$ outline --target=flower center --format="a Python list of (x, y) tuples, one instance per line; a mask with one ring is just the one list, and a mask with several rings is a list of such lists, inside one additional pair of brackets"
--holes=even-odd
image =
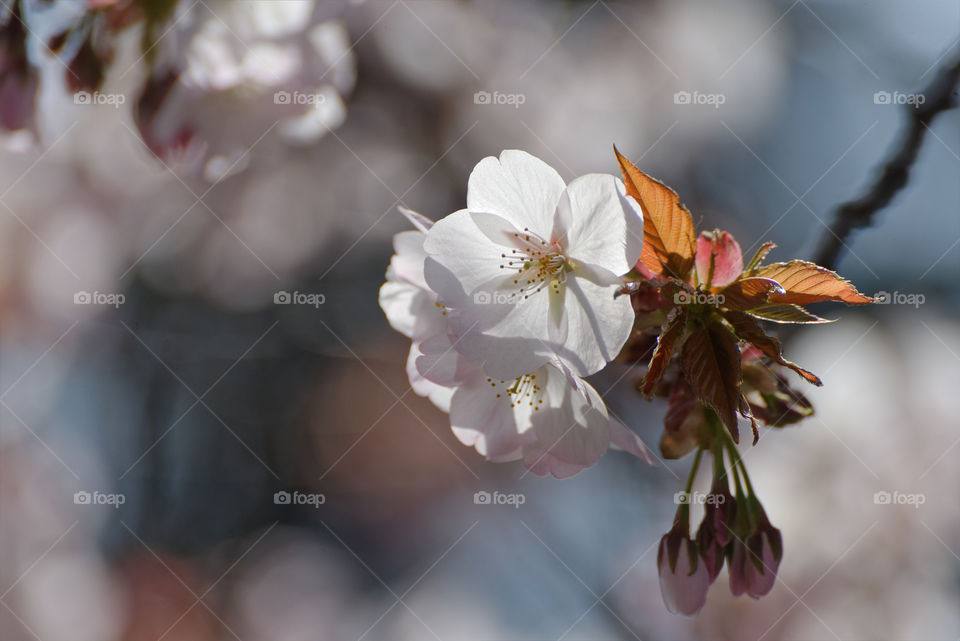
[(547, 242), (524, 227), (523, 233), (517, 232), (513, 234), (519, 247), (510, 250), (510, 254), (502, 252), (501, 257), (505, 262), (500, 264), (500, 269), (513, 270), (517, 272), (512, 281), (518, 294), (525, 299), (550, 286), (555, 293), (559, 293), (560, 287), (566, 281), (566, 274), (572, 267), (571, 261), (567, 258), (559, 241)]
[(511, 381), (497, 380), (488, 377), (487, 381), (496, 391), (496, 397), (501, 398), (506, 395), (512, 409), (522, 403), (526, 403), (537, 412), (543, 403), (542, 396), (542, 387), (536, 383), (537, 374), (526, 374)]

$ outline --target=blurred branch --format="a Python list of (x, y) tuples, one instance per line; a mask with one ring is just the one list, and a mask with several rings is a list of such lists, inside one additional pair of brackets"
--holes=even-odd
[(833, 269), (846, 245), (846, 239), (856, 229), (870, 226), (877, 211), (888, 205), (896, 193), (906, 185), (911, 167), (915, 161), (929, 125), (939, 113), (956, 106), (956, 88), (960, 75), (960, 56), (953, 63), (940, 69), (934, 79), (922, 93), (926, 100), (918, 106), (905, 105), (909, 120), (904, 134), (885, 163), (879, 176), (870, 189), (862, 196), (839, 206), (833, 222), (828, 229), (814, 258), (817, 264)]

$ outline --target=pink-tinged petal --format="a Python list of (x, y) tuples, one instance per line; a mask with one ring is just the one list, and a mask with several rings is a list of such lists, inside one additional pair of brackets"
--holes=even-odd
[[(687, 538), (681, 541), (676, 559), (676, 565), (673, 569), (667, 558), (663, 558), (659, 566), (659, 577), (662, 596), (666, 607), (671, 613), (692, 616), (698, 613), (705, 604), (707, 592), (710, 586), (710, 579), (707, 567), (700, 559), (694, 542)], [(666, 537), (661, 542), (661, 555), (665, 554)]]
[(449, 336), (445, 332), (433, 336), (421, 342), (414, 343), (418, 353), (416, 361), (416, 367), (419, 375), (438, 384), (451, 387), (462, 385), (480, 370), (479, 364), (471, 362), (456, 350), (454, 345)]
[(747, 569), (746, 565), (748, 562), (746, 549), (744, 545), (741, 541), (737, 540), (732, 545), (732, 554), (728, 566), (728, 570), (730, 589), (733, 596), (739, 596), (746, 592), (748, 586)]
[(748, 586), (747, 591), (752, 598), (759, 598), (770, 592), (775, 584), (780, 561), (779, 552), (782, 548), (782, 543), (779, 531), (767, 523), (761, 526), (761, 530), (751, 541), (750, 552), (759, 558), (761, 567), (757, 568), (755, 563), (748, 562), (747, 567)]
[(529, 471), (539, 476), (551, 476), (557, 479), (565, 479), (573, 476), (590, 466), (566, 462), (553, 456), (548, 448), (537, 441), (533, 442), (524, 446), (521, 450), (524, 464)]
[(627, 452), (651, 465), (657, 465), (656, 460), (646, 446), (642, 439), (618, 420), (611, 416), (609, 425), (611, 448)]
[(565, 187), (564, 181), (556, 171), (541, 160), (526, 152), (515, 150), (504, 150), (498, 158), (492, 156), (483, 159), (475, 167), (469, 178), (467, 197), (467, 208), (472, 212), (483, 212), (497, 215), (509, 221), (519, 230), (526, 228), (542, 237), (549, 237), (552, 227), (556, 209)]
[[(456, 390), (452, 399), (450, 412), (451, 424), (457, 437), (472, 435), (467, 438), (479, 453), (490, 459), (496, 459), (514, 454), (521, 446), (520, 426), (517, 414), (511, 406), (502, 385), (491, 385), (491, 381), (481, 374)], [(519, 416), (520, 422), (524, 421), (523, 416)]]
[(723, 288), (735, 281), (741, 274), (744, 268), (742, 254), (740, 246), (730, 233), (725, 231), (718, 231), (712, 232), (706, 231), (701, 233), (697, 240), (696, 257), (696, 269), (699, 282), (705, 286), (709, 283), (710, 289)]
[(417, 395), (428, 398), (436, 407), (442, 411), (449, 413), (452, 398), (455, 388), (437, 384), (421, 375), (416, 366), (416, 361), (420, 354), (417, 343), (413, 343), (407, 360), (406, 369), (411, 387)]
[(541, 403), (537, 402), (535, 410), (530, 417), (533, 435), (528, 434), (524, 444), (524, 460), (530, 470), (539, 474), (549, 473), (560, 478), (569, 476), (596, 463), (610, 445), (609, 417), (602, 399), (589, 384), (578, 380), (576, 387), (571, 385), (566, 374), (562, 369), (552, 365), (547, 365), (539, 370), (545, 378), (541, 390)]
[(566, 231), (566, 254), (573, 260), (592, 264), (603, 268), (619, 276), (626, 273), (640, 254), (635, 242), (630, 244), (630, 252), (637, 252), (632, 261), (628, 259), (627, 242), (627, 226), (628, 218), (635, 220), (640, 216), (642, 225), (642, 213), (636, 202), (627, 196), (622, 182), (612, 175), (590, 174), (575, 179), (567, 188), (558, 206), (558, 216), (569, 221)]

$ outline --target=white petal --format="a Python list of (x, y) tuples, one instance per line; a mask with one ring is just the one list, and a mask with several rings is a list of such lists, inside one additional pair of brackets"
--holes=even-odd
[(565, 183), (557, 172), (541, 160), (525, 152), (517, 150), (504, 150), (499, 158), (487, 157), (477, 164), (470, 176), (468, 185), (467, 206), (470, 211), (492, 213), (504, 218), (509, 221), (520, 230), (526, 228), (547, 239), (552, 229), (554, 217)]
[[(520, 446), (520, 438), (517, 408), (511, 408), (509, 401), (501, 386), (495, 387), (481, 374), (457, 389), (453, 396), (450, 413), (451, 425), (457, 437), (466, 444), (474, 446), (478, 453), (492, 459), (496, 459), (513, 455)], [(527, 421), (525, 412), (519, 412), (520, 420)]]
[(408, 337), (413, 337), (416, 322), (415, 309), (419, 308), (418, 298), (424, 295), (422, 290), (406, 282), (385, 282), (379, 290), (379, 303), (393, 329)]
[[(634, 319), (634, 312), (628, 296), (613, 298), (620, 281), (615, 275), (598, 268), (591, 269), (587, 266), (580, 265), (566, 280), (564, 297), (564, 307), (568, 325), (568, 336), (565, 346), (568, 352), (558, 354), (578, 376), (586, 376), (600, 370), (617, 356), (630, 334)], [(568, 355), (572, 354), (579, 358), (574, 358)]]
[[(566, 188), (565, 197), (560, 199), (559, 209), (569, 208), (570, 227), (567, 231), (567, 255), (575, 260), (600, 266), (618, 275), (626, 273), (639, 256), (629, 262), (627, 254), (627, 217), (636, 219), (640, 210), (635, 201), (627, 197), (622, 182), (610, 175), (600, 174), (590, 174), (576, 179)], [(636, 251), (636, 247), (631, 247), (631, 252)]]
[(560, 368), (549, 365), (540, 370), (547, 373), (545, 386), (543, 391), (545, 403), (531, 416), (532, 430), (536, 437), (536, 442), (527, 441), (524, 450), (524, 459), (529, 469), (535, 473), (549, 473), (562, 478), (594, 464), (610, 446), (609, 418), (604, 403), (594, 389), (584, 381), (577, 380), (576, 387), (570, 385), (568, 378)]
[(424, 263), (427, 256), (423, 248), (425, 238), (425, 234), (419, 231), (405, 231), (394, 234), (393, 243), (395, 254), (391, 257), (390, 265), (393, 269), (393, 276), (407, 281), (423, 289), (428, 289), (423, 275)]
[(456, 340), (456, 349), (468, 359), (481, 363), (489, 375), (504, 379), (513, 378), (535, 370), (548, 361), (553, 353), (564, 348), (550, 341), (550, 336), (556, 332), (549, 329), (550, 317), (550, 293), (545, 290), (524, 299), (516, 299), (513, 294), (500, 288), (500, 280), (482, 286), (471, 292), (465, 290), (454, 274), (432, 258), (428, 258), (425, 267), (426, 280), (444, 305), (452, 309), (447, 323)]
[(501, 269), (501, 256), (508, 247), (510, 235), (517, 230), (505, 219), (491, 215), (474, 215), (466, 210), (460, 210), (436, 222), (426, 236), (424, 243), (425, 252), (453, 274), (464, 291), (469, 294), (481, 286), (494, 281), (502, 280), (508, 275), (507, 270)]
[(452, 397), (456, 388), (439, 385), (423, 377), (418, 371), (415, 362), (420, 353), (417, 348), (418, 344), (414, 343), (411, 347), (406, 368), (411, 387), (415, 393), (430, 400), (438, 409), (449, 413)]
[(422, 342), (415, 342), (413, 347), (417, 352), (416, 365), (419, 375), (438, 384), (451, 387), (462, 385), (480, 369), (479, 365), (469, 361), (455, 349), (449, 335), (444, 332), (434, 336)]

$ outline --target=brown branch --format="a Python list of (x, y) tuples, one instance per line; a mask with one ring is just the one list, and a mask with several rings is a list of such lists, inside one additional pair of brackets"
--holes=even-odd
[(917, 106), (905, 105), (909, 120), (903, 136), (884, 165), (878, 179), (864, 195), (838, 207), (833, 222), (824, 237), (813, 261), (832, 270), (846, 246), (846, 239), (856, 229), (870, 226), (877, 211), (888, 205), (898, 191), (906, 185), (911, 167), (915, 161), (929, 125), (939, 113), (956, 106), (956, 88), (960, 75), (960, 57), (950, 65), (941, 68), (931, 83), (922, 93), (926, 101)]

